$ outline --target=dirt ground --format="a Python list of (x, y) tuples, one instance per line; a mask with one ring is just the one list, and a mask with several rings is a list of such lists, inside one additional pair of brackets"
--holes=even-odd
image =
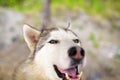
[(7, 48), (7, 49), (0, 52), (0, 80), (12, 80), (12, 75), (14, 71), (15, 67), (17, 67), (18, 64), (24, 60), (26, 59), (24, 58), (27, 58), (29, 52), (27, 47), (26, 44), (18, 42), (15, 43)]

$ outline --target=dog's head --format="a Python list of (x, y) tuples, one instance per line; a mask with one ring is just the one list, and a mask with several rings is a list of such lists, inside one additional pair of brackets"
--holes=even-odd
[(78, 67), (82, 67), (84, 65), (85, 53), (85, 52), (81, 45), (81, 40), (80, 42), (79, 38), (72, 30), (64, 28), (54, 28), (46, 29), (39, 31), (34, 29), (27, 25), (26, 26), (25, 24), (23, 29), (25, 41), (27, 42), (28, 46), (33, 53), (33, 57), (36, 64), (45, 68), (46, 70), (45, 69), (46, 74), (48, 74), (52, 76), (52, 74), (56, 76), (58, 78), (63, 78), (65, 80), (69, 79), (72, 80), (79, 80), (79, 74)]

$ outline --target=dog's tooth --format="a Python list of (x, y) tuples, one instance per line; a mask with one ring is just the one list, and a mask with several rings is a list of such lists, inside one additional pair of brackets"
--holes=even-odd
[(65, 76), (67, 80), (70, 80), (70, 78), (66, 72), (65, 75)]
[(82, 71), (78, 76), (79, 80), (80, 79), (83, 73)]

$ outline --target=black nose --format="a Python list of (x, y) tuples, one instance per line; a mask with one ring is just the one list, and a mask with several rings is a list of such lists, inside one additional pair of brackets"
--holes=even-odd
[(85, 51), (82, 47), (80, 51), (80, 52), (82, 56), (85, 56)]
[(83, 48), (76, 46), (75, 47), (71, 47), (68, 51), (69, 57), (76, 59), (81, 59), (85, 56), (85, 52)]
[(76, 47), (73, 47), (69, 49), (68, 52), (70, 57), (75, 56), (77, 52)]

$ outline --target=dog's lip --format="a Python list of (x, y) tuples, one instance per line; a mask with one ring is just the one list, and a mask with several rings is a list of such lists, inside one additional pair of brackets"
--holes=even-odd
[[(78, 66), (73, 67), (68, 69), (63, 69), (59, 68), (55, 65), (53, 65), (56, 72), (58, 76), (59, 77), (64, 79), (67, 80), (80, 80), (81, 75), (80, 77), (79, 75), (78, 68)], [(68, 78), (69, 78), (70, 79), (68, 79)]]

